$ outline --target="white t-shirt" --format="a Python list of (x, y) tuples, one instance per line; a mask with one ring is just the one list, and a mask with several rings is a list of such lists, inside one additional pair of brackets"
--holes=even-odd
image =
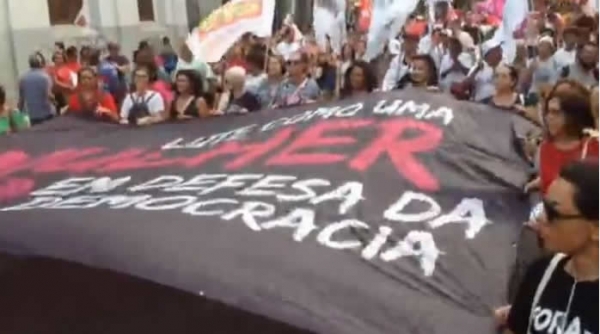
[[(452, 84), (458, 82), (462, 82), (466, 78), (466, 74), (458, 71), (453, 71), (449, 73), (443, 78), (441, 78), (441, 74), (445, 72), (453, 66), (454, 64), (449, 54), (447, 54), (442, 57), (440, 67), (440, 81), (439, 86), (440, 90), (445, 92), (449, 92)], [(459, 55), (458, 60), (464, 68), (470, 69), (473, 65), (473, 57), (468, 53), (464, 52)]]
[(123, 102), (120, 113), (121, 119), (127, 119), (131, 108), (135, 102), (139, 102), (143, 101), (146, 103), (150, 115), (154, 116), (165, 110), (165, 105), (163, 99), (159, 93), (155, 91), (149, 90), (145, 92), (143, 98), (136, 93), (131, 93), (126, 96)]
[(262, 73), (258, 75), (247, 74), (246, 77), (244, 87), (245, 90), (250, 92), (254, 94), (256, 94), (258, 88), (262, 83), (263, 81), (267, 79), (267, 75), (266, 73)]
[(495, 93), (495, 88), (493, 80), (494, 69), (485, 62), (484, 61), (483, 67), (475, 76), (474, 80), (475, 84), (474, 91), (475, 89), (474, 100), (477, 102), (479, 102), (494, 95)]
[[(534, 93), (539, 94), (542, 85), (553, 85), (556, 81), (559, 76), (560, 72), (560, 68), (558, 67), (554, 58), (551, 57), (545, 61), (537, 60), (538, 62), (537, 68), (535, 70), (532, 75), (532, 80), (530, 89), (528, 93)], [(527, 62), (527, 68), (531, 67), (534, 60), (530, 59)]]
[(278, 53), (287, 61), (291, 55), (298, 51), (300, 48), (300, 43), (296, 42), (288, 43), (284, 41), (285, 42), (280, 42), (275, 48), (277, 52)]
[(575, 63), (576, 57), (576, 50), (568, 51), (563, 48), (562, 48), (558, 50), (557, 50), (553, 57), (559, 69), (561, 69), (574, 63)]

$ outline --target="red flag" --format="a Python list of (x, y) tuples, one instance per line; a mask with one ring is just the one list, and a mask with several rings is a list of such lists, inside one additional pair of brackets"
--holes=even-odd
[(358, 8), (358, 24), (357, 31), (365, 32), (369, 30), (370, 23), (372, 14), (372, 0), (360, 0), (355, 4)]

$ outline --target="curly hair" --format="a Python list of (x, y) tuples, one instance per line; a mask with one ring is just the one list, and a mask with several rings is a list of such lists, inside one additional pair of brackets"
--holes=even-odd
[(358, 68), (362, 70), (364, 78), (364, 85), (367, 92), (371, 92), (376, 89), (378, 84), (376, 75), (370, 64), (366, 62), (361, 60), (357, 60), (352, 63), (349, 67), (344, 74), (344, 85), (341, 90), (340, 95), (343, 98), (347, 97), (351, 95), (353, 90), (351, 86), (351, 81), (350, 79), (353, 69)]
[[(190, 92), (193, 96), (200, 97), (205, 93), (204, 88), (203, 81), (200, 75), (196, 71), (189, 69), (184, 69), (176, 72), (176, 78), (180, 76), (186, 77), (189, 83), (190, 87)], [(181, 93), (177, 89), (176, 83), (174, 83), (173, 90), (177, 96)]]

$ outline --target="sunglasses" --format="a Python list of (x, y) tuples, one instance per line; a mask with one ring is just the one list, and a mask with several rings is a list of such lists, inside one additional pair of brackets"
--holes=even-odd
[(570, 214), (572, 215), (560, 213), (555, 207), (555, 203), (543, 199), (543, 205), (546, 216), (547, 221), (551, 224), (558, 221), (562, 221), (585, 218), (579, 214)]

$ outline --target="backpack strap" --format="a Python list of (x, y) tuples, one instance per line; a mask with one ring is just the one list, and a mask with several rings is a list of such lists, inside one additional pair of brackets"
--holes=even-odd
[(141, 101), (142, 103), (147, 105), (150, 100), (156, 95), (155, 93), (151, 93), (149, 96)]
[(561, 253), (557, 253), (551, 260), (544, 273), (541, 280), (538, 284), (533, 300), (529, 316), (528, 327), (527, 334), (532, 334), (530, 329), (535, 317), (534, 316), (534, 311), (537, 306), (546, 287), (557, 267), (560, 261), (566, 257), (566, 255)]

